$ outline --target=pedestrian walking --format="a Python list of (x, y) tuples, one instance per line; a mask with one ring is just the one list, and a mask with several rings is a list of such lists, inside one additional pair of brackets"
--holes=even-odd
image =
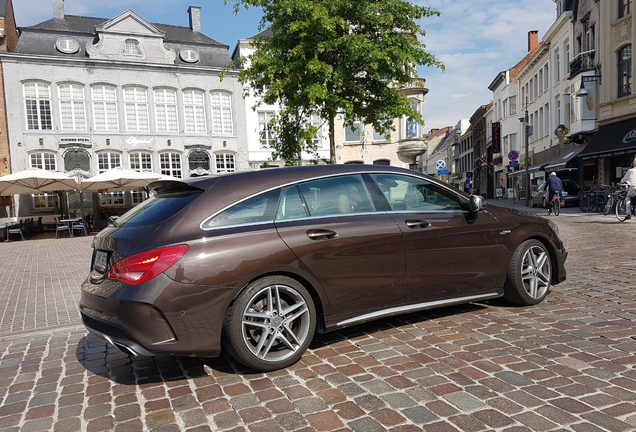
[(561, 191), (563, 187), (561, 180), (557, 177), (556, 172), (552, 172), (549, 177), (547, 181), (547, 185), (549, 194), (548, 201), (548, 215), (550, 215), (552, 211), (552, 200), (557, 193)]
[(632, 162), (633, 167), (627, 171), (623, 178), (620, 180), (620, 184), (626, 184), (629, 186), (627, 195), (630, 199), (631, 206), (631, 215), (629, 211), (625, 219), (629, 219), (635, 214), (636, 202), (636, 158)]

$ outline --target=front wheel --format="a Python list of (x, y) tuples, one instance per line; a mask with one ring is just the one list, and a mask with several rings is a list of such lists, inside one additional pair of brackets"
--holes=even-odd
[(555, 199), (553, 205), (553, 209), (556, 217), (557, 216), (561, 213), (560, 212), (561, 203), (560, 199)]
[(614, 205), (614, 199), (611, 195), (609, 196), (608, 196), (603, 207), (603, 214), (606, 216), (610, 213)]
[(298, 361), (302, 356), (312, 340), (316, 325), (316, 313), (313, 299), (305, 287), (296, 280), (281, 276), (269, 276), (256, 281), (249, 285), (242, 291), (228, 310), (225, 319), (223, 337), (225, 346), (234, 359), (248, 367), (261, 371), (270, 371), (286, 367)]
[(552, 273), (550, 256), (546, 247), (540, 242), (536, 240), (526, 240), (517, 247), (511, 259), (504, 288), (504, 296), (506, 300), (512, 303), (525, 306), (539, 304), (550, 291)]
[(628, 200), (624, 198), (620, 198), (617, 202), (616, 204), (616, 208), (615, 212), (617, 219), (621, 222), (625, 221), (628, 213), (628, 209), (627, 208), (628, 204)]

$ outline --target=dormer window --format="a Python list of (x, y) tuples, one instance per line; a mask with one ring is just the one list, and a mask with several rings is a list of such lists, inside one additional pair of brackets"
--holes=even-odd
[(68, 54), (73, 54), (79, 51), (79, 43), (75, 39), (68, 37), (61, 37), (56, 42), (56, 47), (60, 52)]
[(198, 62), (199, 58), (199, 53), (195, 50), (191, 48), (186, 48), (181, 50), (179, 54), (181, 59), (185, 62), (190, 63), (194, 63)]
[(141, 56), (142, 54), (139, 43), (137, 40), (131, 39), (127, 39), (125, 42), (124, 54), (127, 55), (137, 56)]

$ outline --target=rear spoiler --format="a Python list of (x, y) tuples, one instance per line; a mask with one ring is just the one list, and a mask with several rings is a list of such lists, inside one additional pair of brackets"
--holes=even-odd
[(160, 180), (149, 184), (148, 189), (157, 195), (164, 193), (181, 192), (201, 192), (205, 190), (190, 184), (183, 181), (171, 180)]

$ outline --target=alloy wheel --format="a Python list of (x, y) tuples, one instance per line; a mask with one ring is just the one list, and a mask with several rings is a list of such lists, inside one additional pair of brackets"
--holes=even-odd
[(546, 251), (538, 245), (534, 245), (527, 250), (523, 257), (521, 271), (521, 278), (527, 294), (534, 299), (542, 298), (546, 293), (550, 286), (551, 274), (551, 266), (550, 259)]

